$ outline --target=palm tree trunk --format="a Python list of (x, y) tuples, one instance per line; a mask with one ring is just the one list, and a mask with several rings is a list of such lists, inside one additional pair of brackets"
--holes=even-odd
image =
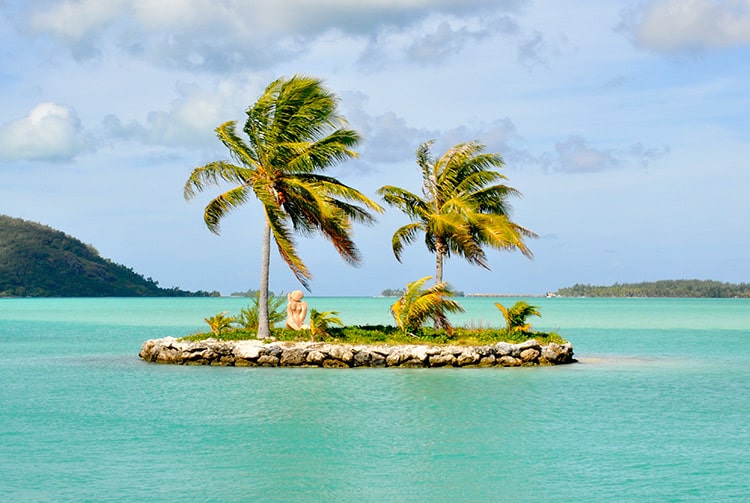
[[(436, 239), (436, 264), (435, 283), (436, 285), (443, 282), (443, 263), (447, 247), (443, 241), (439, 239)], [(446, 329), (447, 327), (445, 322), (435, 318), (433, 326), (436, 330), (441, 329)]]
[(441, 283), (443, 280), (443, 262), (447, 247), (440, 239), (436, 239), (436, 263), (435, 284)]
[(257, 335), (258, 339), (265, 339), (270, 337), (270, 332), (268, 310), (269, 284), (270, 248), (270, 244), (271, 234), (269, 221), (264, 217), (264, 229), (262, 241), (261, 260), (261, 269), (258, 308), (258, 330)]

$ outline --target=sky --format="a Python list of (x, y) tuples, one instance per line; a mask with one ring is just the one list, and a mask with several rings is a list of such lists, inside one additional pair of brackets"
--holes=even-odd
[[(183, 199), (183, 185), (194, 167), (230, 157), (213, 130), (227, 120), (244, 121), (245, 112), (272, 80), (297, 74), (317, 76), (339, 97), (341, 113), (363, 137), (358, 158), (333, 167), (329, 173), (377, 200), (376, 190), (387, 183), (418, 192), (421, 187), (414, 154), (419, 144), (434, 138), (437, 155), (458, 143), (477, 140), (506, 160), (502, 172), (523, 196), (512, 200), (514, 221), (540, 235), (528, 243), (535, 257), (488, 249), (489, 271), (452, 256), (445, 264), (445, 279), (465, 293), (541, 294), (578, 283), (605, 285), (665, 279), (710, 279), (729, 282), (750, 282), (750, 193), (750, 0), (359, 0), (0, 0), (0, 213), (51, 226), (94, 246), (102, 255), (168, 287), (229, 293), (259, 288), (262, 209), (255, 200), (224, 218), (220, 236), (207, 231), (201, 214), (219, 187), (188, 202)], [(374, 226), (356, 226), (354, 237), (364, 259), (358, 268), (346, 264), (323, 238), (298, 238), (298, 251), (312, 273), (311, 296), (374, 295), (434, 273), (434, 258), (420, 241), (406, 248), (400, 264), (391, 253), (391, 235), (409, 220), (395, 209), (387, 209)], [(275, 252), (271, 259), (271, 289), (277, 292), (301, 288)]]

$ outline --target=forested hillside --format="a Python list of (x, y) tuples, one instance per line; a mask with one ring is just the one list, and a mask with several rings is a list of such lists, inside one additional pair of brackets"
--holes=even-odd
[(175, 288), (163, 289), (154, 280), (145, 278), (131, 269), (101, 257), (94, 248), (64, 233), (40, 224), (6, 216), (0, 214), (0, 297), (94, 297), (111, 296), (115, 297), (138, 296), (206, 296), (206, 292), (188, 292)]
[(597, 286), (577, 284), (572, 287), (560, 289), (556, 292), (559, 296), (572, 297), (663, 297), (686, 298), (732, 298), (737, 297), (746, 298), (750, 297), (750, 284), (746, 283), (734, 284), (708, 280), (660, 280), (662, 281), (635, 283), (631, 284), (616, 284), (609, 286)]

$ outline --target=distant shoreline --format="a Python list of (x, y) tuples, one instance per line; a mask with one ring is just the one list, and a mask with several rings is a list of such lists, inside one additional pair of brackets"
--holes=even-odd
[(544, 294), (512, 294), (490, 293), (469, 293), (464, 295), (467, 297), (496, 297), (507, 298), (522, 297), (539, 298), (555, 296), (556, 295)]

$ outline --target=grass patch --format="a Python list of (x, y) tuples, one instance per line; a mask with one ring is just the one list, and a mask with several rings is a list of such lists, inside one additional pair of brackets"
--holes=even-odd
[[(510, 331), (500, 328), (455, 327), (453, 336), (449, 336), (446, 331), (425, 327), (413, 334), (404, 332), (394, 326), (384, 325), (367, 325), (363, 326), (329, 327), (328, 336), (322, 340), (331, 343), (400, 345), (411, 344), (480, 346), (501, 342), (518, 343), (534, 338), (542, 344), (553, 342), (560, 344), (568, 342), (556, 333)], [(239, 329), (228, 329), (218, 336), (212, 332), (194, 334), (183, 338), (181, 340), (198, 341), (212, 338), (226, 341), (232, 341), (256, 339), (256, 332)], [(270, 334), (279, 341), (302, 342), (311, 340), (310, 332), (306, 330), (272, 329)]]

